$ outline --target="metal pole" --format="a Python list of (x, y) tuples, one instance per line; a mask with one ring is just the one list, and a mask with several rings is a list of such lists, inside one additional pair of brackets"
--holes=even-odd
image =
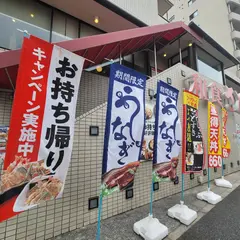
[(155, 70), (155, 74), (157, 77), (157, 57), (156, 50), (156, 46), (155, 37), (154, 40), (154, 56)]
[[(223, 116), (223, 107), (221, 110), (222, 115), (221, 113), (221, 118), (222, 116), (221, 120), (222, 118), (221, 125), (221, 139), (223, 139), (223, 126), (224, 122), (222, 121), (224, 121)], [(222, 178), (223, 180), (224, 178), (224, 166), (223, 168), (224, 162), (224, 158), (223, 157), (224, 157), (222, 153)], [(222, 141), (221, 143), (222, 145), (223, 140), (220, 141)], [(223, 154), (223, 151), (222, 152)]]
[(181, 47), (181, 43), (179, 38), (179, 53), (180, 63), (182, 63), (182, 58)]
[(208, 191), (210, 191), (210, 169), (208, 164)]
[(14, 89), (15, 91), (14, 86), (12, 80), (6, 67), (5, 70), (5, 71), (9, 81), (14, 92)]
[(153, 188), (154, 184), (152, 179), (151, 185), (151, 189), (150, 202), (150, 216), (153, 216)]
[(101, 220), (102, 206), (102, 201), (103, 197), (101, 192), (99, 201), (98, 216), (97, 231), (96, 240), (100, 240), (101, 230)]
[(122, 55), (121, 48), (121, 44), (119, 45), (120, 59), (120, 63), (122, 66)]
[(184, 173), (182, 173), (182, 184), (181, 195), (181, 199), (183, 205), (184, 202)]
[[(150, 203), (150, 216), (153, 216), (153, 191), (154, 183), (152, 178), (151, 184), (151, 188)], [(157, 77), (157, 57), (156, 50), (156, 46), (155, 37), (154, 40), (154, 56), (155, 70), (155, 74)]]

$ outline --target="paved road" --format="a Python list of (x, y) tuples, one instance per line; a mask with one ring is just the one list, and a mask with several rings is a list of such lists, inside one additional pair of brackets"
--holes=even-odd
[(181, 236), (178, 240), (240, 240), (240, 186), (231, 193), (221, 202), (214, 207), (211, 211), (204, 216), (195, 224)]

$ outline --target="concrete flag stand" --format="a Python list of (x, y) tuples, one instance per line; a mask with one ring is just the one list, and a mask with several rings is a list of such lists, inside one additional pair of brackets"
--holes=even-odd
[[(161, 240), (167, 236), (168, 234), (168, 229), (165, 225), (161, 224), (157, 218), (153, 218), (153, 213), (152, 209), (153, 201), (153, 181), (152, 179), (151, 186), (150, 205), (150, 215), (145, 218), (135, 223), (133, 227), (134, 232), (142, 237), (146, 240)], [(154, 57), (155, 67), (156, 77), (157, 75), (157, 58), (156, 43), (154, 39)]]
[(169, 217), (177, 219), (182, 223), (186, 225), (190, 225), (195, 219), (196, 221), (197, 216), (197, 212), (191, 209), (187, 206), (184, 203), (184, 175), (182, 172), (182, 188), (181, 199), (180, 204), (177, 204), (169, 209), (168, 210), (168, 215)]
[(232, 188), (232, 184), (227, 180), (223, 178), (225, 177), (223, 175), (222, 178), (218, 179), (215, 179), (215, 184), (220, 187), (228, 188)]
[(152, 183), (151, 190), (150, 209), (150, 215), (145, 218), (135, 223), (133, 228), (134, 232), (142, 237), (146, 240), (161, 240), (167, 236), (168, 234), (168, 229), (165, 225), (161, 224), (157, 218), (153, 218), (152, 210), (153, 198), (153, 181)]
[(224, 179), (224, 166), (223, 168), (224, 162), (223, 162), (224, 160), (222, 159), (222, 177), (219, 179), (215, 179), (215, 184), (220, 187), (228, 188), (232, 188), (232, 185), (228, 180)]
[(216, 204), (222, 200), (222, 197), (221, 196), (216, 194), (210, 190), (210, 170), (208, 166), (208, 187), (207, 191), (204, 191), (197, 194), (197, 197), (199, 200), (203, 200), (209, 203), (214, 205), (215, 204)]

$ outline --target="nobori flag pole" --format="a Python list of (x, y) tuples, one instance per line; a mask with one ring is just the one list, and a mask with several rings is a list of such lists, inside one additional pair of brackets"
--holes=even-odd
[[(149, 214), (152, 218), (153, 214), (153, 203), (154, 185), (153, 178), (151, 182), (151, 186), (150, 201), (150, 214)], [(154, 38), (154, 58), (155, 72), (156, 79), (157, 77), (158, 72), (157, 69), (158, 69), (157, 66), (157, 60), (156, 47), (156, 43)]]
[[(232, 188), (232, 185), (228, 180), (224, 179), (224, 161), (225, 153), (225, 149), (222, 149), (222, 177), (219, 179), (215, 179), (215, 184), (220, 187), (231, 188)], [(226, 112), (226, 115), (225, 116), (227, 116), (227, 113), (225, 109), (223, 107), (222, 110), (222, 130), (221, 139), (223, 139), (223, 131), (225, 130), (224, 128), (224, 112)], [(221, 142), (223, 143), (222, 146), (224, 143), (224, 141)]]
[[(96, 239), (96, 240), (100, 240), (101, 234), (101, 219), (102, 209), (103, 199), (102, 188), (100, 191), (99, 201), (98, 214), (97, 230)], [(119, 46), (119, 57), (120, 61), (119, 59), (120, 62), (118, 63), (122, 64), (122, 56), (121, 43)]]
[(101, 230), (101, 220), (102, 208), (102, 204), (103, 196), (101, 191), (100, 193), (99, 201), (98, 214), (98, 218), (97, 227), (97, 231), (96, 240), (100, 240)]
[[(222, 200), (221, 196), (217, 194), (216, 194), (210, 190), (210, 175), (209, 158), (209, 154), (208, 156), (208, 163), (207, 161), (208, 167), (208, 187), (207, 191), (204, 191), (197, 194), (197, 198), (200, 200), (202, 200), (207, 202), (211, 204), (216, 204)], [(208, 102), (208, 133), (210, 133), (210, 115), (211, 107), (210, 102)], [(210, 136), (208, 136), (208, 148), (210, 145)], [(219, 123), (220, 125), (220, 120)]]
[[(186, 205), (184, 203), (184, 175), (183, 166), (182, 169), (182, 174), (181, 197), (180, 204), (177, 204), (172, 207), (169, 209), (168, 210), (168, 215), (169, 217), (177, 219), (182, 223), (186, 225), (190, 225), (197, 217), (197, 212), (191, 209)], [(186, 156), (186, 125), (187, 127), (186, 118), (186, 107), (187, 106), (183, 105), (183, 115), (182, 120), (183, 118), (182, 137), (182, 164), (184, 164), (183, 158), (184, 160)], [(179, 53), (181, 52), (180, 43), (179, 41)], [(184, 95), (183, 98), (184, 100)]]
[[(161, 224), (157, 218), (153, 218), (153, 190), (154, 182), (153, 184), (153, 179), (152, 177), (151, 183), (150, 202), (150, 211), (149, 216), (146, 217), (139, 221), (134, 224), (133, 228), (136, 234), (140, 235), (142, 237), (146, 240), (153, 240), (157, 239), (160, 240), (164, 238), (168, 235), (168, 229), (165, 225)], [(157, 79), (157, 55), (155, 37), (154, 40), (154, 59), (155, 71), (156, 81)]]

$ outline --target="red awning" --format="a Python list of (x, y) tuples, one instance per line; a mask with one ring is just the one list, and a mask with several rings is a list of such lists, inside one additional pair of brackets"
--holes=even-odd
[[(158, 25), (114, 32), (87, 37), (56, 43), (59, 46), (77, 54), (91, 61), (85, 61), (84, 69), (105, 62), (105, 59), (115, 59), (119, 57), (121, 50), (121, 55), (124, 56), (131, 54), (144, 49), (152, 49), (154, 40), (155, 39), (158, 50), (162, 48), (183, 34), (187, 32), (199, 41), (202, 39), (190, 28), (182, 22), (175, 22), (162, 25)], [(17, 50), (13, 50), (0, 53), (0, 88), (5, 89), (11, 89), (15, 86), (21, 49)]]

